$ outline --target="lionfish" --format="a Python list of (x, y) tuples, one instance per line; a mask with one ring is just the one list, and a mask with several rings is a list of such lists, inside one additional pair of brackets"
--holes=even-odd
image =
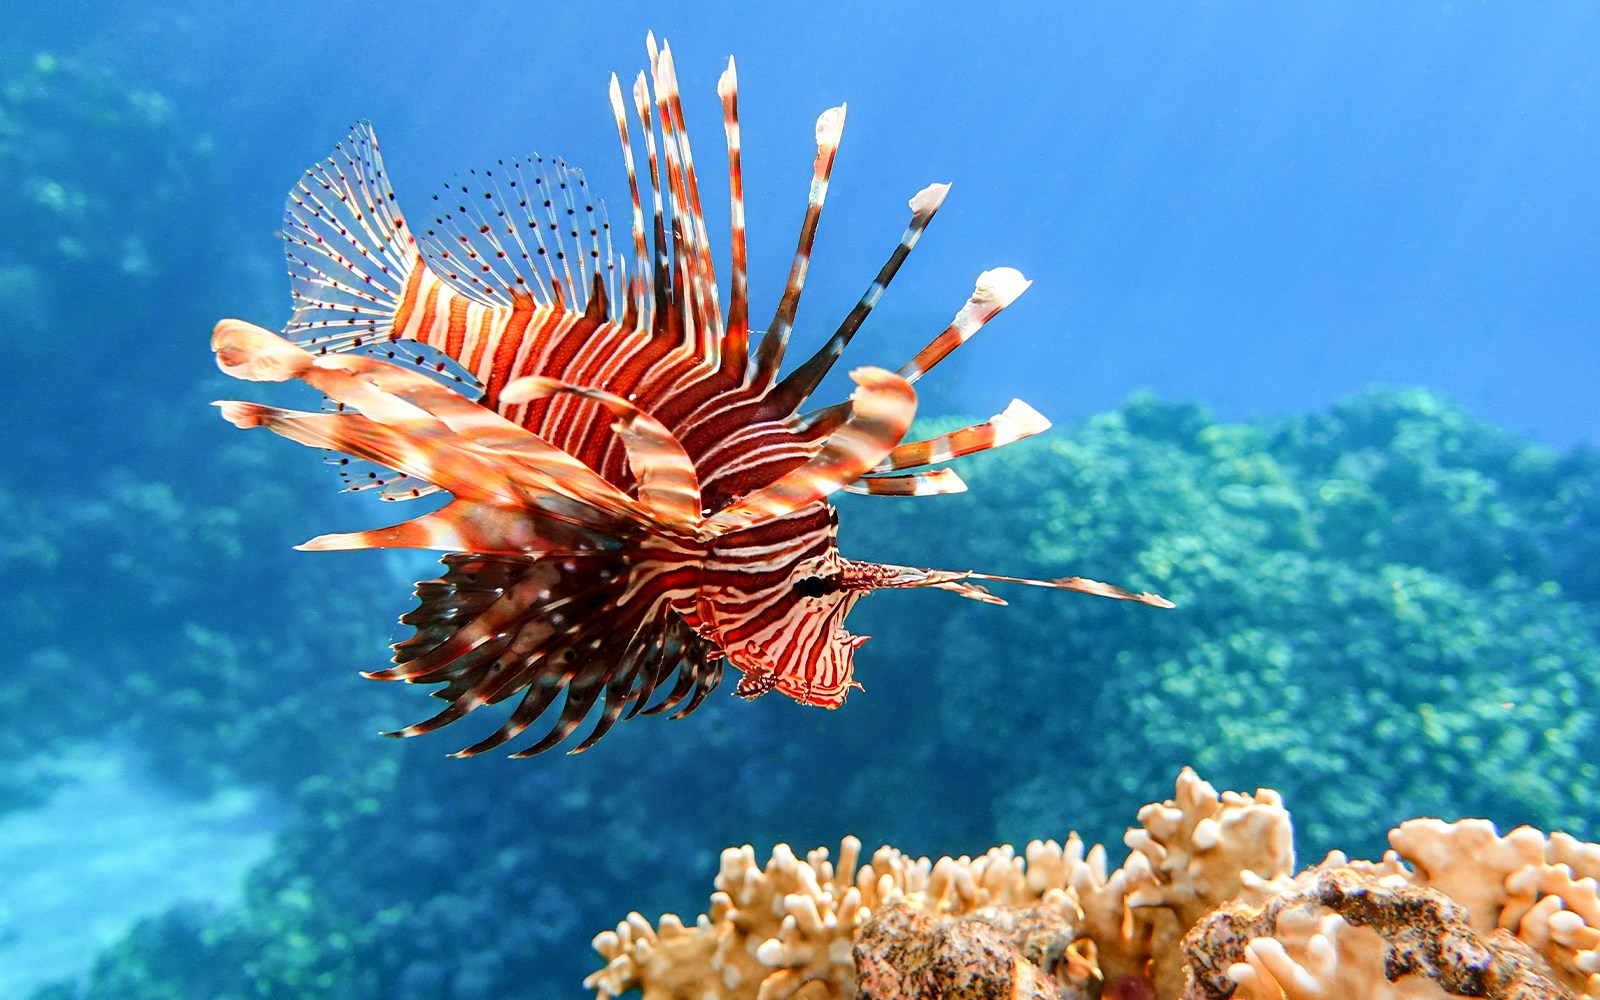
[[(838, 552), (833, 492), (927, 496), (966, 488), (945, 461), (1040, 433), (1049, 422), (1019, 400), (988, 421), (922, 441), (904, 442), (917, 404), (912, 385), (1007, 306), (1030, 284), (1013, 268), (986, 270), (950, 324), (898, 371), (859, 366), (848, 401), (807, 410), (805, 403), (867, 317), (946, 197), (948, 184), (930, 184), (910, 200), (910, 225), (863, 296), (817, 353), (780, 377), (846, 112), (842, 105), (820, 115), (808, 203), (786, 285), (773, 319), (751, 349), (736, 74), (732, 59), (719, 80), (731, 189), (731, 277), (724, 314), (670, 50), (653, 39), (628, 103), (614, 74), (609, 91), (632, 199), (632, 268), (578, 169), (539, 157), (503, 161), (444, 186), (431, 225), (416, 228), (395, 201), (371, 127), (362, 124), (295, 185), (287, 200), (284, 232), (295, 310), (282, 336), (238, 319), (219, 322), (212, 341), (220, 368), (241, 380), (305, 382), (328, 397), (324, 413), (301, 412), (234, 400), (216, 404), (238, 428), (260, 427), (335, 455), (351, 486), (399, 502), (443, 491), (443, 506), (394, 526), (314, 537), (300, 549), (417, 548), (445, 550), (443, 576), (416, 584), (417, 607), (400, 619), (416, 632), (393, 645), (394, 665), (366, 677), (435, 685), (447, 708), (389, 735), (412, 736), (438, 729), (485, 705), (520, 699), (496, 731), (456, 754), (470, 756), (513, 740), (565, 695), (547, 735), (512, 756), (530, 757), (565, 741), (598, 704), (598, 721), (573, 752), (590, 748), (623, 716), (694, 711), (730, 664), (741, 673), (734, 693), (749, 699), (776, 690), (804, 704), (837, 708), (853, 686), (853, 655), (866, 639), (844, 629), (847, 612), (872, 589), (930, 587), (1000, 604), (977, 580), (1030, 584), (1170, 607), (1164, 599), (1079, 577), (1039, 580), (851, 561)], [(641, 141), (650, 202), (643, 201), (630, 111)]]

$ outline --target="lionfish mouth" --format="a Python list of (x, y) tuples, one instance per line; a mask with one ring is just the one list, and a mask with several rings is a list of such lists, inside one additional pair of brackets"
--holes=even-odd
[(241, 380), (306, 383), (328, 397), (329, 409), (315, 414), (238, 401), (219, 402), (224, 418), (332, 452), (349, 486), (399, 503), (442, 492), (448, 503), (397, 525), (312, 538), (307, 550), (408, 547), (444, 550), (442, 577), (417, 584), (418, 607), (402, 618), (416, 633), (394, 645), (394, 666), (367, 676), (433, 685), (447, 708), (392, 735), (427, 733), (492, 703), (516, 702), (499, 729), (459, 753), (470, 755), (514, 740), (549, 710), (557, 716), (544, 737), (515, 755), (530, 756), (561, 743), (591, 714), (598, 720), (573, 752), (588, 748), (623, 717), (696, 708), (730, 663), (743, 674), (735, 692), (750, 698), (774, 689), (805, 703), (836, 707), (855, 683), (851, 657), (865, 639), (842, 628), (850, 607), (870, 590), (931, 587), (999, 605), (983, 583), (1018, 583), (1170, 607), (1163, 598), (1074, 576), (1043, 580), (846, 561), (837, 553), (835, 491), (914, 497), (966, 489), (945, 462), (1041, 433), (1050, 423), (1020, 400), (986, 421), (926, 440), (904, 442), (917, 406), (913, 384), (1010, 305), (1030, 284), (1013, 268), (985, 270), (950, 323), (900, 368), (856, 367), (849, 400), (808, 410), (808, 400), (860, 328), (945, 199), (950, 186), (932, 183), (912, 197), (907, 229), (855, 307), (809, 359), (781, 373), (845, 119), (843, 105), (820, 115), (807, 209), (776, 315), (752, 344), (736, 74), (732, 59), (719, 80), (731, 203), (731, 273), (725, 290), (716, 277), (671, 51), (650, 37), (650, 65), (627, 94), (613, 75), (609, 93), (631, 200), (630, 253), (613, 245), (609, 223), (579, 170), (536, 156), (504, 161), (446, 184), (430, 223), (413, 228), (391, 189), (372, 129), (364, 123), (290, 190), (284, 228), (295, 311), (282, 336), (237, 319), (219, 323), (212, 339), (219, 366)]

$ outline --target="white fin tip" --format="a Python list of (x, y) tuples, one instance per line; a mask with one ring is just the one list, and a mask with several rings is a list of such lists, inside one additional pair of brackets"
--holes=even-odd
[(816, 142), (819, 148), (828, 147), (837, 147), (842, 133), (846, 111), (846, 106), (842, 104), (822, 113), (817, 120), (815, 128)]
[(1044, 432), (1051, 427), (1051, 422), (1030, 405), (1019, 399), (1013, 399), (1001, 414), (994, 418), (998, 432), (1009, 440), (1016, 440)]
[(951, 186), (949, 183), (935, 183), (929, 185), (918, 192), (908, 203), (914, 215), (932, 214), (939, 208), (946, 197)]
[(997, 309), (1005, 309), (1031, 285), (1031, 281), (1024, 278), (1019, 270), (1009, 267), (1000, 267), (983, 272), (978, 277), (972, 299), (975, 303), (991, 304)]

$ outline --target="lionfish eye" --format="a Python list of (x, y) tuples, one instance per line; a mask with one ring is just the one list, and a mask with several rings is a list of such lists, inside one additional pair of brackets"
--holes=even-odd
[(826, 594), (834, 592), (840, 589), (837, 579), (812, 576), (798, 580), (794, 585), (793, 589), (796, 594), (803, 597), (820, 597)]

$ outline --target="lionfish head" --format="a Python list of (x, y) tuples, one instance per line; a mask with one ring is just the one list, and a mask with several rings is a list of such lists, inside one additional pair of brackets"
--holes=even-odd
[(852, 585), (851, 563), (841, 558), (832, 543), (831, 517), (825, 551), (774, 569), (717, 574), (718, 585), (701, 589), (697, 611), (730, 663), (742, 673), (735, 693), (749, 699), (775, 690), (804, 704), (838, 708), (852, 687), (859, 687), (853, 676), (853, 655), (868, 637), (854, 635), (845, 628), (845, 617), (867, 590)]

